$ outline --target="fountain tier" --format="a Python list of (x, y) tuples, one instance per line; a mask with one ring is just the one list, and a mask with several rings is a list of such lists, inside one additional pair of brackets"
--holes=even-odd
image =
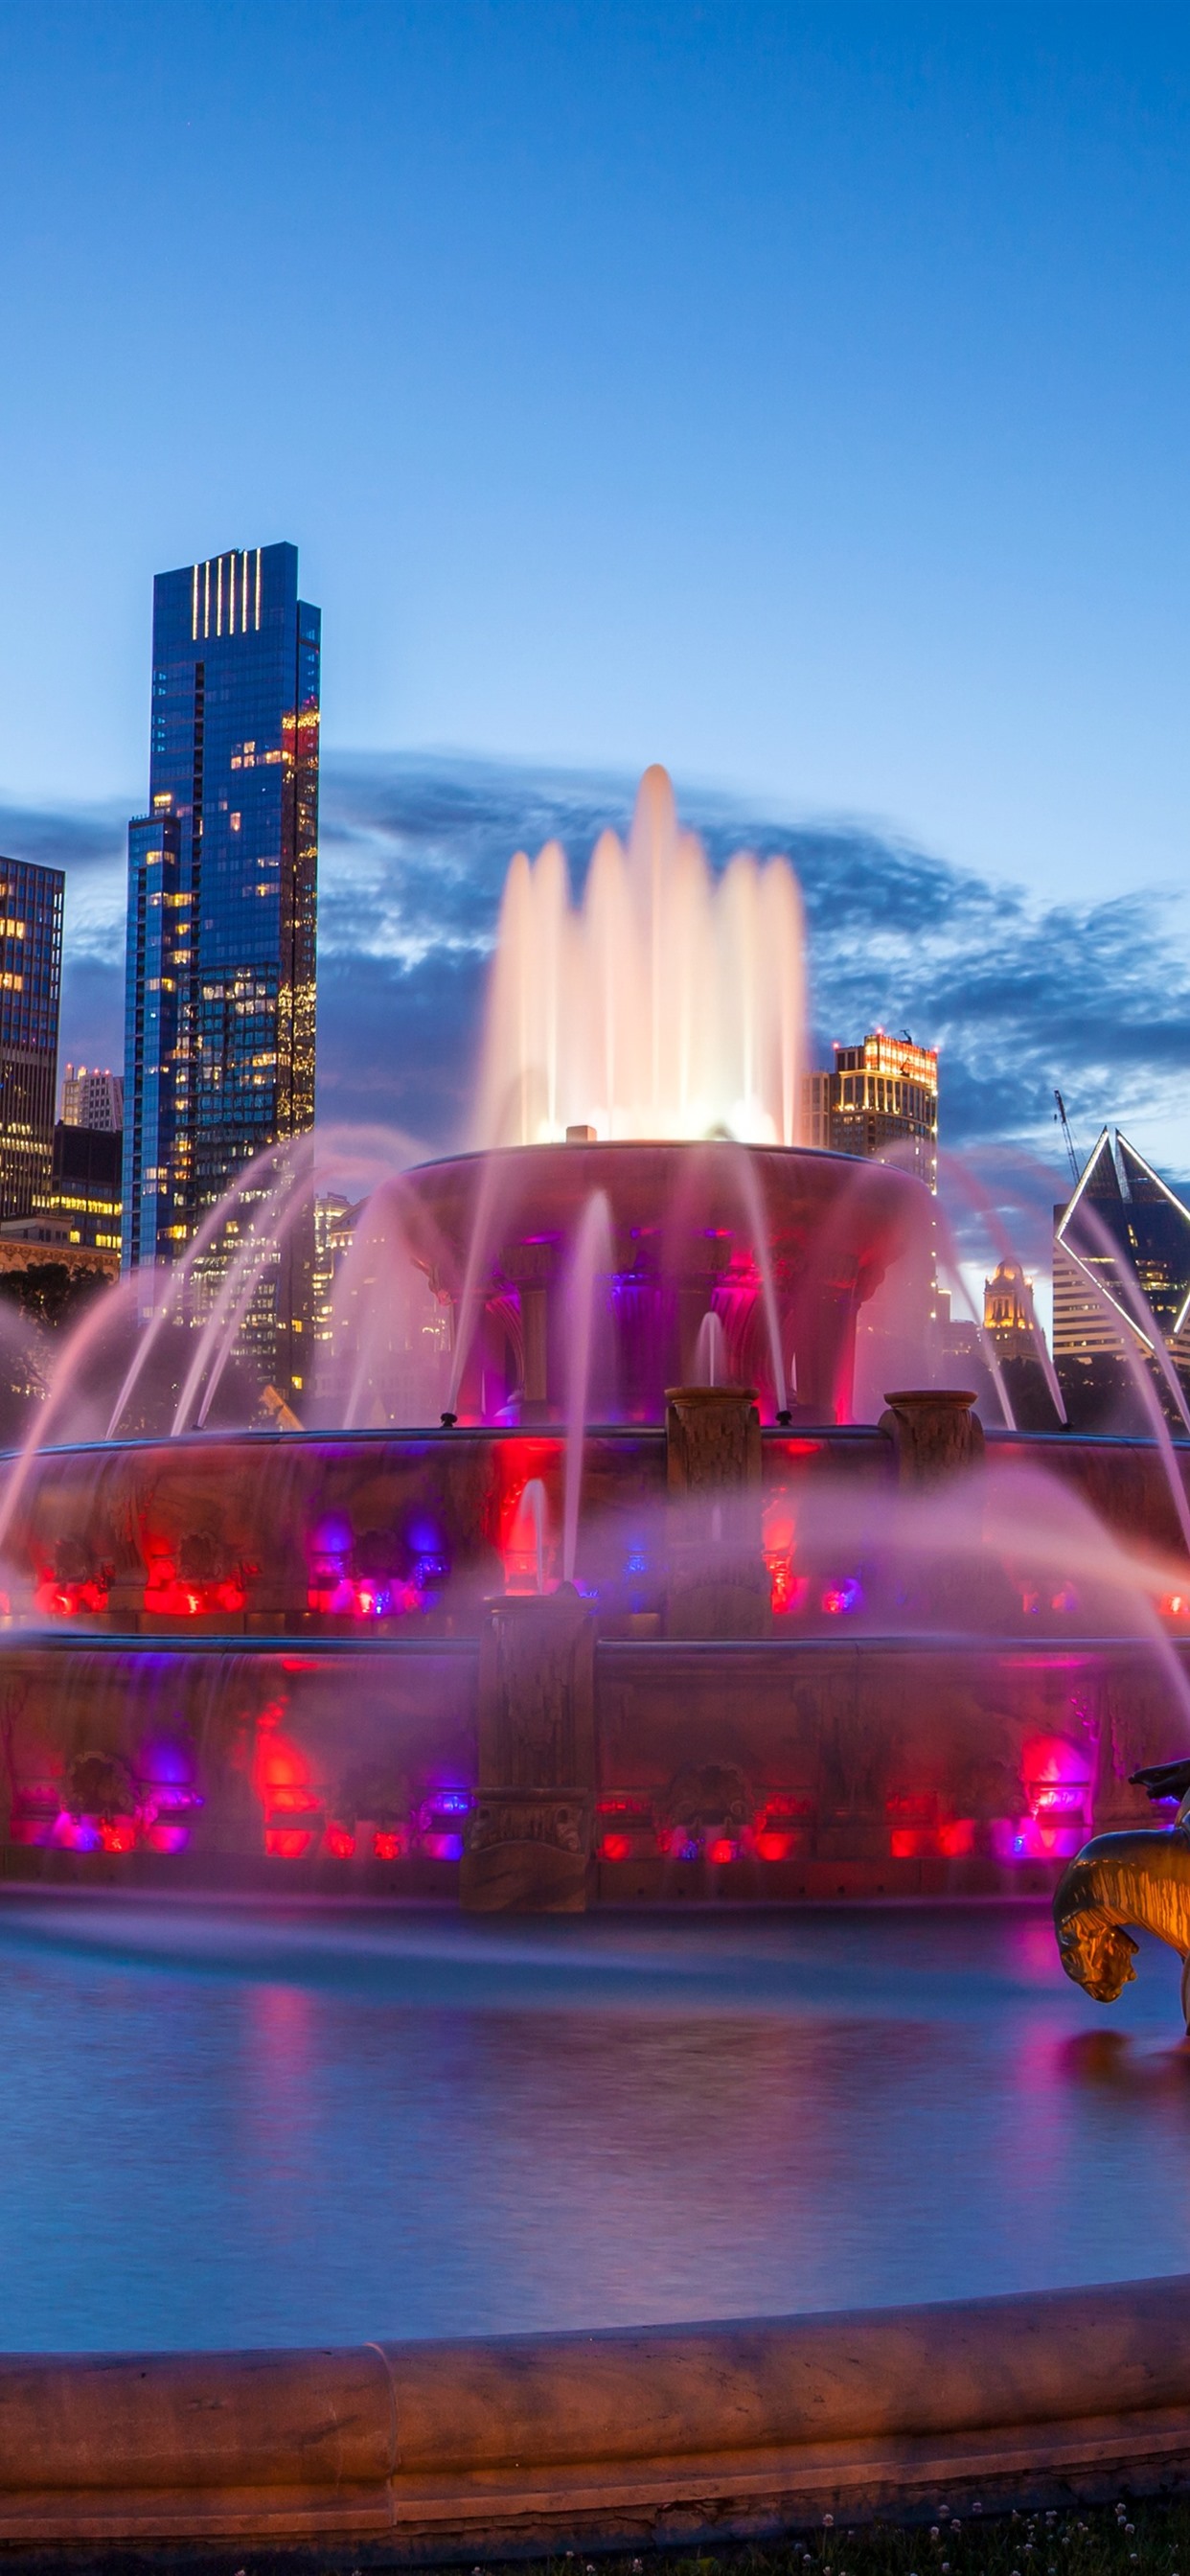
[(805, 1419), (829, 1424), (850, 1419), (856, 1319), (890, 1267), (921, 1239), (928, 1206), (921, 1184), (896, 1169), (803, 1149), (718, 1142), (575, 1143), (504, 1149), (423, 1166), (407, 1175), (404, 1211), (410, 1250), (452, 1312), (459, 1418), (474, 1421), (549, 1421), (565, 1410), (569, 1342), (574, 1328), (574, 1249), (584, 1211), (597, 1196), (606, 1205), (611, 1269), (595, 1281), (596, 1323), (606, 1317), (601, 1416), (660, 1423), (668, 1385), (692, 1383), (700, 1328), (713, 1312), (722, 1328), (726, 1380), (758, 1389), (763, 1417), (772, 1421), (788, 1400)]

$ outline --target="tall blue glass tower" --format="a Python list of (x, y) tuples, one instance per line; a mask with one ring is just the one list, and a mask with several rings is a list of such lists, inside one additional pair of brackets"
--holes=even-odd
[[(125, 1269), (149, 1271), (180, 1256), (234, 1180), (265, 1148), (307, 1132), (314, 1118), (320, 612), (299, 599), (297, 549), (279, 544), (227, 554), (160, 575), (154, 585), (150, 811), (130, 824), (126, 995), (123, 1261)], [(301, 1396), (309, 1371), (308, 1259), (296, 1241), (265, 1270), (245, 1330), (282, 1396)], [(196, 1264), (192, 1320), (199, 1320), (243, 1232), (243, 1209)]]

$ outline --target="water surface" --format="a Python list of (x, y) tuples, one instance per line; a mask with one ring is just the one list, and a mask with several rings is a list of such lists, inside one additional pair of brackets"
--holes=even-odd
[(1094, 2005), (1060, 1975), (1047, 1909), (991, 1906), (495, 1922), (377, 1908), (20, 1894), (0, 1898), (0, 2342), (10, 2350), (301, 2343), (782, 2312), (1094, 2281), (1190, 2268), (1190, 2052), (1181, 2038), (1176, 1958), (1146, 1942), (1137, 1985), (1110, 2011)]

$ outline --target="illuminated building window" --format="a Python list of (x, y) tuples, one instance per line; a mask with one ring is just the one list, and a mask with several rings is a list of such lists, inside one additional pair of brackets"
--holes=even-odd
[[(296, 553), (281, 546), (229, 553), (160, 577), (155, 588), (150, 793), (152, 820), (130, 826), (129, 973), (129, 1072), (137, 1077), (127, 1108), (132, 1186), (124, 1220), (126, 1264), (173, 1258), (252, 1153), (312, 1124), (319, 614), (298, 602)], [(281, 1308), (277, 1280), (269, 1276), (244, 1331), (263, 1356), (301, 1320), (301, 1269)], [(167, 1195), (157, 1198), (140, 1177), (140, 1157), (171, 1174)], [(279, 1344), (267, 1370), (279, 1385), (292, 1380)], [(251, 833), (239, 779), (259, 767), (251, 787)], [(221, 1238), (204, 1270), (215, 1283), (224, 1257)], [(167, 910), (152, 908), (159, 887)]]

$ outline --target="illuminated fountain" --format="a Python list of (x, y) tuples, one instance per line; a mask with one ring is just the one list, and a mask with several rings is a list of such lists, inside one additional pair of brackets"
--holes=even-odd
[[(1181, 1448), (980, 1430), (964, 1390), (937, 1387), (925, 1329), (936, 1206), (907, 1172), (810, 1150), (799, 1142), (805, 1014), (800, 902), (787, 863), (737, 857), (715, 881), (656, 770), (645, 779), (627, 847), (605, 834), (573, 904), (560, 850), (513, 860), (501, 915), (471, 1152), (414, 1168), (391, 1139), (318, 1135), (252, 1169), (205, 1230), (233, 1221), (236, 1248), (199, 1332), (190, 1329), (206, 1241), (162, 1283), (153, 1325), (137, 1329), (131, 1282), (81, 1327), (0, 1497), (0, 1546), (9, 1625), (2, 1685), (4, 1867), (13, 1875), (103, 1874), (435, 1891), (483, 1907), (729, 1893), (741, 1899), (1048, 1886), (1094, 1825), (1136, 1822), (1131, 1772), (1167, 1746), (1190, 1610)], [(357, 1208), (310, 1381), (307, 1428), (290, 1427), (243, 1388), (242, 1326), (263, 1283), (329, 1188)], [(880, 1393), (855, 1420), (857, 1332)]]

